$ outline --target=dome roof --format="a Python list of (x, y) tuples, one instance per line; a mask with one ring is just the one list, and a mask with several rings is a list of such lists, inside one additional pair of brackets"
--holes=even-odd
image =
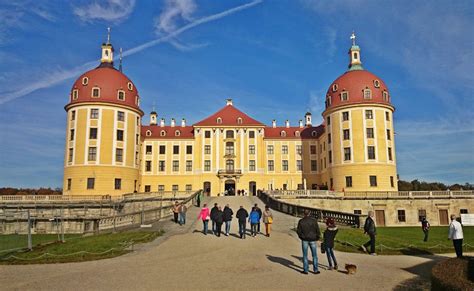
[(92, 102), (111, 103), (130, 107), (141, 112), (139, 105), (140, 100), (137, 89), (133, 83), (128, 77), (118, 70), (114, 68), (112, 64), (102, 63), (100, 66), (83, 74), (75, 81), (71, 90), (70, 102), (67, 106), (79, 103)]
[(390, 105), (390, 96), (387, 87), (383, 81), (375, 75), (365, 70), (352, 70), (346, 72), (335, 80), (328, 89), (326, 96), (326, 110), (332, 108), (348, 104), (369, 103), (377, 103)]

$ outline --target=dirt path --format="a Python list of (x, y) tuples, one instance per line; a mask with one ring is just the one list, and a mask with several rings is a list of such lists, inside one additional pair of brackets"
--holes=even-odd
[[(168, 221), (161, 225), (167, 232), (166, 236), (146, 245), (140, 247), (133, 253), (116, 258), (90, 262), (46, 265), (0, 266), (0, 290), (112, 290), (149, 290), (153, 289), (170, 290), (199, 290), (221, 288), (228, 290), (256, 289), (277, 290), (314, 290), (318, 289), (333, 290), (387, 290), (406, 287), (428, 287), (429, 272), (433, 264), (444, 257), (436, 256), (425, 257), (405, 256), (371, 256), (359, 254), (335, 252), (340, 266), (351, 262), (359, 267), (356, 275), (347, 275), (341, 272), (325, 270), (327, 262), (325, 255), (318, 254), (321, 274), (302, 275), (300, 242), (292, 230), (297, 222), (296, 218), (274, 212), (274, 229), (271, 238), (260, 235), (255, 238), (249, 236), (243, 241), (236, 236), (238, 227), (237, 222), (233, 221), (231, 231), (234, 235), (217, 237), (200, 233), (202, 226), (196, 219), (198, 209), (190, 208), (188, 215), (188, 224), (181, 227)], [(263, 209), (260, 201), (253, 197), (221, 197), (212, 199), (209, 204), (216, 202), (222, 205), (229, 202), (235, 213), (241, 204), (248, 209), (252, 204), (258, 202)]]

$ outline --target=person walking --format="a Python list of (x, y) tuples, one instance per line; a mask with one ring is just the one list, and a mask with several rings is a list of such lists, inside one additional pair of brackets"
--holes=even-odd
[(251, 225), (251, 233), (252, 237), (255, 237), (257, 234), (257, 226), (260, 220), (260, 216), (258, 212), (254, 206), (251, 211), (249, 217), (249, 221)]
[(218, 205), (219, 204), (215, 203), (213, 208), (211, 210), (210, 214), (210, 218), (212, 222), (212, 231), (214, 235), (216, 231), (216, 226), (215, 217), (218, 210)]
[(273, 216), (271, 211), (268, 205), (267, 206), (266, 204), (265, 209), (262, 214), (263, 216), (263, 222), (265, 225), (265, 235), (270, 238), (271, 226), (273, 222)]
[(451, 217), (451, 222), (449, 226), (449, 230), (448, 239), (452, 240), (455, 251), (458, 258), (462, 258), (463, 256), (462, 243), (463, 245), (463, 231), (461, 223), (456, 220), (456, 215), (452, 214)]
[(186, 222), (186, 218), (187, 206), (185, 204), (181, 204), (179, 208), (179, 223), (180, 225), (184, 225)]
[(423, 217), (421, 222), (422, 230), (424, 234), (424, 240), (422, 241), (426, 242), (428, 241), (428, 237), (429, 233), (430, 225), (426, 217)]
[(172, 210), (174, 218), (175, 219), (173, 219), (175, 223), (178, 223), (179, 210), (180, 206), (178, 202), (179, 201), (175, 201), (175, 205), (174, 203)]
[(200, 207), (202, 196), (202, 191), (201, 191), (197, 194), (196, 199), (196, 203), (197, 207)]
[(360, 247), (366, 252), (367, 252), (367, 247), (371, 246), (370, 247), (370, 254), (375, 256), (376, 255), (375, 251), (375, 247), (376, 227), (374, 219), (373, 221), (374, 212), (369, 210), (368, 215), (368, 216), (365, 222), (364, 227), (364, 234), (367, 234), (370, 238), (370, 240)]
[(226, 204), (223, 211), (223, 217), (225, 225), (225, 236), (228, 236), (230, 231), (231, 223), (233, 212), (231, 208), (230, 209), (229, 204)]
[(318, 268), (317, 246), (317, 242), (320, 238), (320, 230), (317, 222), (315, 218), (311, 217), (308, 209), (305, 209), (303, 218), (299, 220), (297, 228), (297, 234), (301, 241), (302, 245), (303, 265), (303, 269), (302, 274), (308, 274), (309, 269), (308, 254), (308, 246), (310, 247), (312, 255), (313, 261), (313, 268), (314, 274), (319, 274), (320, 272)]
[(207, 235), (208, 228), (208, 224), (210, 217), (210, 212), (208, 206), (207, 208), (207, 204), (203, 204), (203, 208), (201, 210), (199, 214), (198, 219), (201, 219), (203, 223), (203, 234), (206, 235)]
[(262, 216), (262, 210), (259, 208), (257, 202), (256, 204), (255, 202), (254, 207), (259, 215), (258, 223), (257, 224), (257, 228), (258, 232), (256, 233), (261, 233), (260, 223)]
[(334, 269), (337, 270), (338, 266), (336, 258), (334, 252), (334, 241), (338, 230), (335, 224), (335, 220), (332, 218), (328, 218), (326, 221), (327, 228), (324, 232), (323, 237), (323, 241), (324, 247), (327, 257), (329, 266), (329, 270), (332, 270), (334, 265)]
[(224, 221), (224, 215), (221, 207), (219, 205), (217, 212), (216, 211), (215, 216), (216, 231), (215, 233), (217, 237), (220, 237), (221, 233), (222, 225)]
[(240, 206), (240, 207), (236, 214), (236, 218), (238, 219), (239, 227), (239, 234), (241, 239), (245, 239), (246, 235), (246, 224), (247, 218), (249, 215), (247, 211), (248, 210), (245, 210), (243, 206)]

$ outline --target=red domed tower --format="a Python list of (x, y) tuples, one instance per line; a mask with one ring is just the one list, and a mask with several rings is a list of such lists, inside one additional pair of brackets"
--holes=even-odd
[(383, 80), (363, 68), (361, 60), (360, 49), (355, 42), (355, 35), (352, 34), (351, 38), (353, 42), (349, 51), (350, 61), (348, 70), (334, 81), (329, 88), (326, 95), (326, 108), (323, 114), (326, 125), (326, 131), (325, 140), (328, 146), (327, 156), (328, 164), (327, 171), (322, 177), (323, 181), (327, 181), (329, 187), (335, 190), (356, 191), (397, 191), (397, 175), (395, 157), (395, 148), (393, 124), (393, 116), (394, 108), (391, 102), (389, 91)]
[(113, 56), (114, 50), (110, 40), (110, 29), (107, 42), (102, 45), (102, 57), (98, 67), (83, 74), (74, 82), (70, 95), (69, 102), (65, 107), (67, 114), (67, 133), (64, 168), (64, 180), (63, 193), (71, 195), (116, 195), (133, 192), (138, 190), (139, 173), (140, 125), (143, 113), (139, 106), (140, 99), (137, 88), (131, 80), (113, 65)]

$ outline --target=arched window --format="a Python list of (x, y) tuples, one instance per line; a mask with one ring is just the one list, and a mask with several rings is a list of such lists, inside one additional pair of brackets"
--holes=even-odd
[(146, 136), (151, 136), (152, 132), (149, 130), (146, 131)]
[(161, 130), (160, 135), (161, 136), (166, 136), (166, 131), (165, 130)]
[(83, 77), (82, 82), (83, 85), (87, 85), (89, 80), (89, 78), (87, 77)]
[(372, 97), (371, 90), (367, 88), (365, 89), (364, 89), (363, 93), (364, 95), (364, 99), (372, 99)]
[(314, 137), (318, 136), (317, 135), (317, 132), (316, 131), (312, 131), (311, 135)]
[(226, 133), (226, 138), (234, 138), (234, 131), (232, 130), (227, 130)]
[(237, 120), (237, 122), (238, 124), (242, 124), (242, 118), (238, 117)]
[(387, 91), (383, 91), (383, 101), (388, 102), (389, 100), (389, 95)]
[(234, 170), (234, 161), (229, 159), (230, 160), (226, 160), (226, 171), (231, 172), (235, 171)]
[(95, 98), (99, 98), (100, 96), (100, 88), (98, 87), (94, 87), (92, 88), (91, 97)]
[(128, 82), (127, 85), (128, 90), (131, 90), (129, 91), (133, 90), (133, 84), (130, 82)]
[(178, 130), (175, 131), (175, 136), (180, 136), (180, 131)]
[(337, 84), (333, 84), (332, 89), (333, 92), (336, 92), (338, 89), (338, 85)]
[(281, 134), (280, 132), (281, 137), (286, 137), (286, 132), (285, 131), (281, 131)]
[(78, 89), (74, 89), (72, 92), (72, 100), (77, 100), (78, 98)]
[(121, 101), (125, 101), (125, 91), (121, 90), (118, 90), (117, 97), (117, 99)]
[(216, 120), (217, 124), (222, 124), (222, 118), (218, 117)]
[(296, 131), (295, 134), (296, 137), (300, 137), (300, 132), (298, 131)]

